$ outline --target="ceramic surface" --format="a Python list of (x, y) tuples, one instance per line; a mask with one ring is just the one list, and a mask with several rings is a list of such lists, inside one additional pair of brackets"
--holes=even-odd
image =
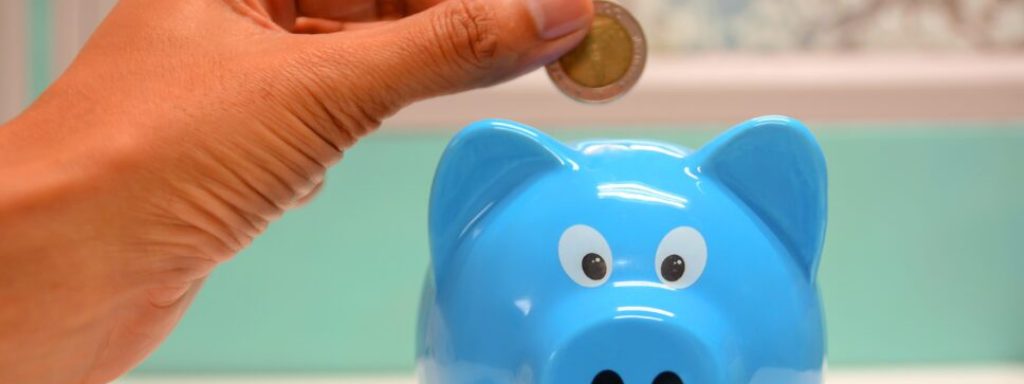
[(688, 383), (821, 383), (825, 356), (823, 320), (815, 279), (826, 223), (826, 163), (814, 136), (800, 123), (787, 117), (769, 116), (751, 120), (729, 130), (695, 152), (655, 141), (590, 141), (568, 146), (533, 128), (509, 121), (491, 120), (474, 123), (454, 137), (439, 163), (432, 190), (429, 223), (432, 263), (423, 294), (417, 349), (420, 380), (425, 383)]

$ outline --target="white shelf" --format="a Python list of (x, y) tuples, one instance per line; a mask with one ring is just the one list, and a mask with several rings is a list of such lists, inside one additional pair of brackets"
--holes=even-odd
[(524, 77), (496, 87), (422, 102), (408, 108), (384, 123), (391, 129), (422, 128), (458, 128), (471, 121), (484, 118), (509, 118), (544, 127), (563, 127), (597, 125), (616, 126), (646, 124), (675, 124), (699, 122), (734, 122), (762, 114), (784, 114), (815, 121), (1024, 120), (1024, 55), (989, 55), (967, 54), (919, 55), (878, 54), (866, 55), (830, 55), (808, 54), (774, 55), (708, 54), (691, 57), (656, 57), (651, 59), (644, 76), (634, 90), (622, 99), (610, 104), (598, 106), (579, 104), (561, 95), (550, 83), (543, 71), (536, 71)]

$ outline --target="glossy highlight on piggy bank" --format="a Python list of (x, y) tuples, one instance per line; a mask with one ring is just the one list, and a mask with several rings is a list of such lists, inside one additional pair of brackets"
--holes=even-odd
[(825, 360), (824, 325), (815, 280), (826, 224), (826, 173), (823, 153), (811, 133), (798, 120), (770, 115), (740, 124), (695, 151), (657, 142), (625, 140), (588, 141), (568, 146), (532, 128), (510, 121), (491, 120), (475, 123), (457, 134), (447, 148), (438, 167), (431, 194), (429, 228), (432, 257), (420, 312), (417, 351), (420, 382), (434, 384), (488, 383), (547, 384), (601, 383), (774, 384), (821, 383)]

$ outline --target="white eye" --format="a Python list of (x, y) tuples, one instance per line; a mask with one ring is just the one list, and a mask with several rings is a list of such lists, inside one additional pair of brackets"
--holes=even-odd
[(669, 232), (662, 240), (657, 250), (655, 261), (655, 270), (661, 281), (670, 287), (680, 289), (685, 288), (695, 283), (703, 273), (707, 260), (707, 249), (704, 237), (693, 227), (677, 227)]
[(612, 257), (610, 248), (603, 236), (594, 228), (584, 225), (575, 225), (566, 229), (559, 241), (558, 251), (561, 264), (563, 269), (572, 280), (583, 287), (597, 287), (607, 281), (612, 272)]

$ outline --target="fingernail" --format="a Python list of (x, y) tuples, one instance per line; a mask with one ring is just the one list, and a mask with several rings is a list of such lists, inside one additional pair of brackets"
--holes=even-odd
[(560, 37), (583, 28), (588, 24), (592, 10), (592, 0), (526, 0), (526, 3), (541, 37), (546, 40)]

